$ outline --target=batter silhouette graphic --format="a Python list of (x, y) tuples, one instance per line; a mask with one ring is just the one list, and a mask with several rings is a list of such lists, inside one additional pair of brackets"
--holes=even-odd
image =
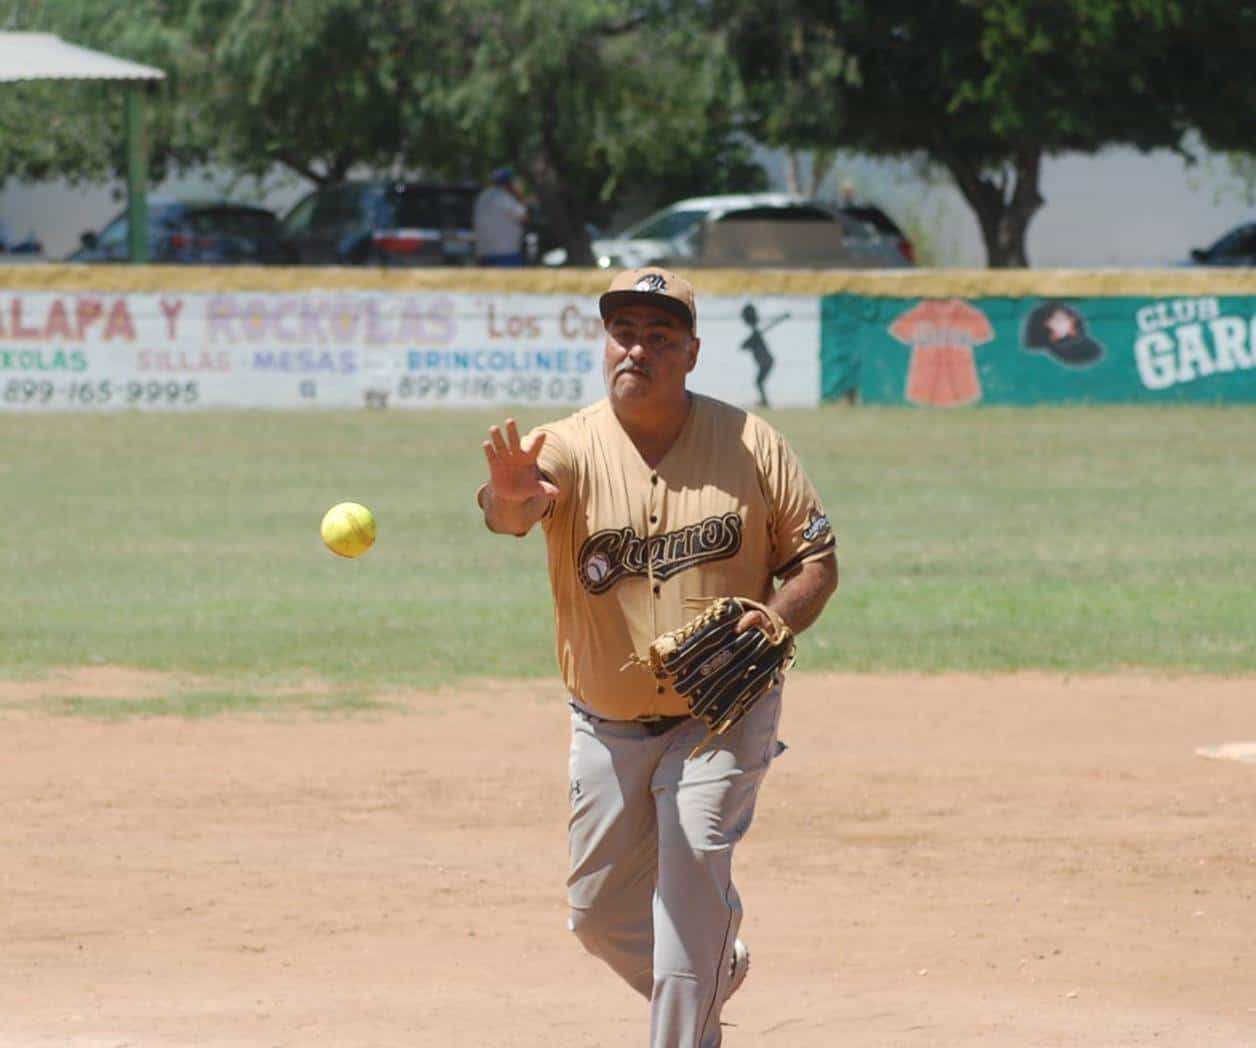
[(777, 316), (760, 327), (757, 310), (752, 303), (746, 303), (741, 313), (743, 321), (749, 326), (751, 333), (741, 344), (740, 348), (749, 351), (752, 355), (757, 368), (755, 383), (759, 396), (758, 407), (769, 407), (765, 386), (766, 381), (774, 366), (775, 360), (764, 338), (764, 333), (782, 321), (791, 317), (788, 312)]

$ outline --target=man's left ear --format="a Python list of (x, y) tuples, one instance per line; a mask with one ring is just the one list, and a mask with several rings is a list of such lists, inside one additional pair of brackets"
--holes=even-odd
[(689, 354), (687, 372), (691, 372), (695, 368), (700, 346), (700, 339), (695, 336), (691, 339), (689, 350)]

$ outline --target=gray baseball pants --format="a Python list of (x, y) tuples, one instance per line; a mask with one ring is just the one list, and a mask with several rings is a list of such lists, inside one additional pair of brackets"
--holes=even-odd
[(759, 788), (776, 751), (781, 699), (779, 690), (764, 697), (736, 726), (691, 759), (690, 753), (706, 734), (706, 725), (691, 718), (661, 734), (642, 723), (600, 720), (573, 706), (570, 763), (569, 879), (570, 927), (588, 951), (601, 959), (651, 1003), (651, 1048), (720, 1048), (720, 1014), (728, 989), (732, 951), (742, 916), (741, 902), (731, 879), (732, 852), (751, 824)]

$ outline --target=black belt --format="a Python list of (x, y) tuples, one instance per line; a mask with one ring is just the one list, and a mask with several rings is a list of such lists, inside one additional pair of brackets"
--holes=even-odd
[(691, 715), (661, 716), (637, 719), (633, 722), (642, 725), (650, 735), (657, 736), (665, 733), (692, 719)]
[(665, 733), (692, 719), (690, 714), (665, 716), (660, 715), (638, 718), (626, 721), (616, 721), (594, 714), (573, 702), (570, 707), (586, 719), (603, 723), (622, 723), (640, 725), (652, 736), (657, 736)]

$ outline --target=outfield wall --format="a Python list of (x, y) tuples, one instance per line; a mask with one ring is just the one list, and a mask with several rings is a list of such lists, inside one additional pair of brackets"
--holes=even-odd
[(1020, 404), (1078, 402), (1256, 401), (1256, 295), (1172, 294), (1146, 297), (1051, 296), (901, 299), (850, 295), (825, 296), (822, 309), (822, 380), (825, 399), (856, 395), (864, 402), (949, 407), (973, 404)]
[[(11, 411), (177, 410), (205, 408), (425, 407), (524, 404), (579, 406), (602, 397), (601, 328), (595, 301), (608, 279), (601, 271), (420, 270), (28, 266), (0, 268), (0, 409)], [(755, 405), (763, 392), (772, 407), (807, 407), (832, 399), (935, 406), (1091, 401), (1256, 400), (1256, 271), (933, 271), (855, 272), (694, 270), (703, 347), (691, 387), (737, 404)]]

